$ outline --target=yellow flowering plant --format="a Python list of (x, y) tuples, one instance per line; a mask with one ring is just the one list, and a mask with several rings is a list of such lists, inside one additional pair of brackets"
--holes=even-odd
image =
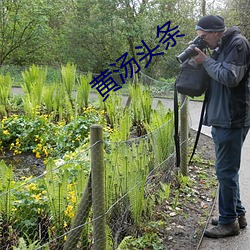
[(81, 145), (89, 141), (89, 134), (90, 126), (95, 123), (104, 123), (103, 119), (104, 115), (99, 113), (93, 108), (89, 107), (84, 110), (81, 116), (79, 116), (68, 123), (62, 121), (58, 123), (51, 121), (49, 116), (42, 115), (33, 119), (22, 115), (18, 116), (14, 115), (10, 117), (2, 119), (0, 122), (0, 148), (2, 152), (8, 151), (12, 151), (14, 156), (25, 152), (34, 153), (37, 158), (46, 158), (56, 156), (62, 156), (67, 152), (72, 152)]
[[(12, 217), (15, 222), (14, 224), (16, 228), (22, 228), (22, 235), (29, 235), (29, 239), (35, 239), (38, 232), (37, 226), (38, 226), (41, 220), (49, 219), (48, 195), (46, 190), (43, 184), (40, 179), (36, 179), (32, 176), (28, 177), (23, 177), (17, 184), (22, 188), (14, 189), (13, 193), (15, 197), (13, 204), (13, 209), (12, 207), (13, 212)], [(40, 233), (45, 234), (45, 231)]]

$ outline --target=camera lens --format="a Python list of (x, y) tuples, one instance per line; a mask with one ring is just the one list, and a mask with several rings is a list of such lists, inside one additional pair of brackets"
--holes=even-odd
[(179, 63), (182, 63), (189, 58), (199, 54), (195, 51), (195, 47), (199, 48), (201, 50), (205, 49), (207, 46), (207, 44), (201, 37), (197, 36), (192, 42), (190, 46), (185, 49), (181, 54), (176, 57)]
[(178, 56), (177, 55), (177, 60), (179, 63), (183, 63), (185, 61), (189, 58), (194, 56), (198, 54), (195, 50), (194, 48), (197, 46), (194, 44), (192, 44), (187, 48)]

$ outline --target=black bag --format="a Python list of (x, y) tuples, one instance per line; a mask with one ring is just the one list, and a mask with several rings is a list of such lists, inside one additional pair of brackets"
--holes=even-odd
[(179, 125), (178, 121), (179, 117), (178, 110), (178, 92), (184, 95), (187, 95), (192, 97), (197, 96), (201, 96), (204, 92), (205, 95), (202, 107), (199, 125), (191, 157), (190, 158), (189, 163), (191, 162), (195, 152), (198, 142), (202, 126), (202, 122), (204, 114), (207, 101), (207, 96), (208, 92), (207, 90), (208, 82), (210, 78), (202, 65), (199, 65), (191, 58), (181, 64), (181, 70), (175, 82), (174, 99), (174, 114), (175, 134), (174, 136), (176, 152), (176, 166), (180, 168), (180, 147), (179, 134), (178, 129), (179, 131)]
[(199, 65), (191, 58), (181, 64), (180, 69), (181, 67), (180, 73), (177, 78), (175, 83), (177, 92), (181, 93), (181, 94), (190, 96), (192, 97), (197, 96), (201, 96), (205, 91), (207, 87), (207, 83), (209, 78), (207, 73), (204, 68), (203, 65)]

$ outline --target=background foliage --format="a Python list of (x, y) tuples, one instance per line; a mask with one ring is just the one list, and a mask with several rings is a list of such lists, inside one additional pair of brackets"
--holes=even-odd
[(69, 62), (75, 63), (81, 71), (97, 73), (108, 68), (108, 65), (128, 51), (130, 58), (138, 59), (134, 47), (141, 45), (142, 38), (152, 50), (157, 44), (156, 28), (170, 20), (172, 27), (179, 26), (180, 32), (186, 34), (177, 41), (177, 45), (167, 50), (163, 56), (154, 57), (149, 67), (144, 69), (145, 60), (139, 63), (145, 74), (155, 78), (163, 77), (168, 78), (175, 76), (178, 71), (178, 64), (174, 58), (187, 46), (187, 43), (195, 37), (194, 26), (199, 17), (206, 14), (219, 14), (224, 17), (227, 26), (238, 25), (244, 34), (249, 38), (250, 34), (249, 27), (249, 2), (245, 0), (226, 0), (222, 1), (206, 0), (191, 0), (185, 1), (175, 0), (57, 0), (17, 0), (13, 1), (1, 1), (0, 6), (0, 65), (14, 64), (21, 66), (34, 64), (51, 65), (60, 65)]

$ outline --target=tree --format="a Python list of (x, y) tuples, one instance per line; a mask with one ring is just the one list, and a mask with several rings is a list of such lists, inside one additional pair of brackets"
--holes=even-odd
[(223, 4), (223, 8), (224, 7), (221, 11), (222, 15), (225, 19), (226, 25), (227, 27), (234, 26), (239, 26), (239, 27), (244, 35), (249, 39), (250, 39), (250, 2), (247, 0), (225, 0)]
[[(158, 1), (154, 0), (78, 0), (76, 6), (76, 15), (72, 16), (72, 20), (69, 24), (68, 31), (68, 37), (65, 49), (69, 59), (74, 61), (82, 70), (86, 71), (90, 70), (96, 73), (106, 69), (110, 63), (114, 63), (119, 57), (128, 52), (128, 58), (134, 58), (139, 64), (143, 71), (152, 76), (163, 76), (170, 77), (176, 75), (178, 68), (178, 64), (175, 58), (178, 52), (176, 53), (177, 47), (172, 47), (166, 52), (164, 56), (154, 56), (149, 66), (145, 70), (144, 66), (148, 63), (149, 58), (147, 57), (142, 61), (139, 62), (138, 51), (134, 47), (142, 45), (142, 39), (150, 49), (154, 48), (160, 43), (157, 39), (157, 25), (161, 26), (170, 20), (174, 28), (179, 25), (179, 29), (185, 31), (193, 29), (194, 21), (192, 17), (193, 9), (193, 1), (184, 2), (180, 0), (162, 0)], [(183, 40), (186, 47), (188, 41), (194, 38), (194, 34), (188, 34)], [(157, 52), (164, 52), (164, 47), (157, 49)], [(190, 9), (188, 11), (184, 10), (186, 6)], [(192, 22), (192, 26), (188, 27), (186, 26)], [(186, 13), (190, 13), (188, 18)], [(181, 25), (185, 24), (184, 29)], [(144, 53), (146, 51), (144, 46)]]
[[(18, 0), (10, 0), (6, 1), (0, 1), (0, 34), (1, 32), (0, 41), (1, 45), (0, 52), (0, 66), (8, 59), (28, 42), (34, 40), (42, 33), (44, 28), (43, 24), (45, 19), (46, 8), (42, 7), (42, 5), (40, 1)], [(31, 53), (38, 48), (42, 46), (40, 39), (39, 38), (39, 43), (35, 44), (33, 43), (34, 47), (28, 49), (27, 53)]]

